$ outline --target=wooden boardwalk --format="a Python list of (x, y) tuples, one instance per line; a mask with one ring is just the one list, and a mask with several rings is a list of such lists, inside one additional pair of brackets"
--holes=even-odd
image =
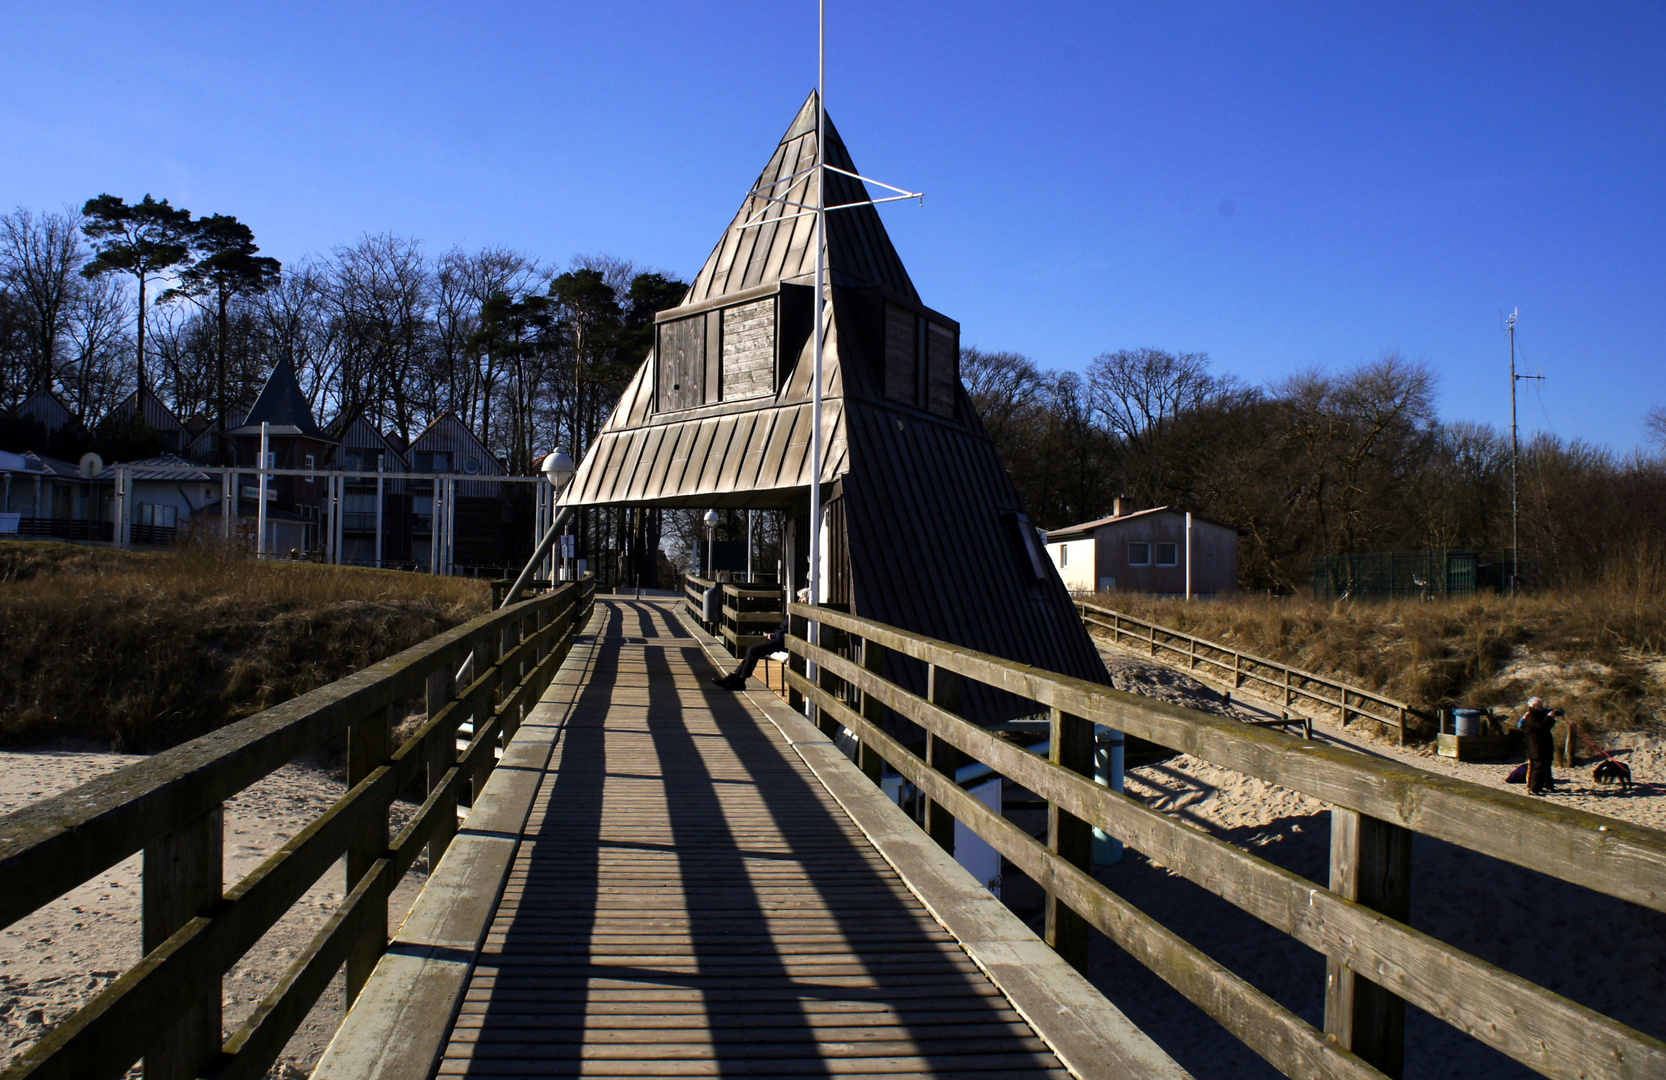
[(698, 642), (660, 603), (599, 600), (590, 673), (566, 717), (439, 1065), (440, 1076), (637, 1075), (838, 1076), (995, 1073), (1017, 1077), (1069, 1075), (1014, 1007), (930, 914), (769, 721), (744, 696), (717, 690), (708, 680), (717, 672)]

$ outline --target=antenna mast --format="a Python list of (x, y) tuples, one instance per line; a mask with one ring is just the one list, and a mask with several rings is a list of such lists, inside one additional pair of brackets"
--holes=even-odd
[(1544, 379), (1543, 375), (1519, 375), (1516, 370), (1515, 335), (1519, 312), (1517, 307), (1506, 320), (1510, 343), (1511, 437), (1512, 444), (1511, 457), (1511, 562), (1509, 578), (1509, 591), (1512, 596), (1518, 592), (1519, 564), (1519, 512), (1518, 483), (1519, 435), (1517, 419), (1517, 382), (1524, 379)]

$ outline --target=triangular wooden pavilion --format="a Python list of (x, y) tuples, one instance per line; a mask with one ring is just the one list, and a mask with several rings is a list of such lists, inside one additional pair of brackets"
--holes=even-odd
[[(828, 213), (823, 395), (825, 600), (887, 624), (1064, 674), (1105, 682), (1105, 670), (958, 377), (959, 324), (923, 304), (872, 205)], [(588, 452), (563, 500), (572, 504), (788, 510), (789, 588), (801, 584), (807, 570), (815, 218), (752, 194), (735, 216), (680, 305), (658, 314), (656, 343)], [(804, 206), (815, 204), (817, 99), (813, 92), (781, 140), (755, 187)], [(960, 705), (975, 720), (1005, 719), (1034, 707), (990, 694)], [(865, 202), (868, 194), (857, 179), (829, 174), (827, 206)], [(858, 171), (829, 119), (826, 162), (851, 173)], [(923, 672), (897, 671), (895, 678), (923, 683)]]

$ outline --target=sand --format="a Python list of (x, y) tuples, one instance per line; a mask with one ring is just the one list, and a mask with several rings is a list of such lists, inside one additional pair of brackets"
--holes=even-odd
[[(0, 933), (0, 1068), (79, 1008), (140, 958), (141, 857), (136, 854)], [(225, 804), (225, 881), (237, 882), (344, 793), (342, 778), (320, 767), (292, 763)], [(228, 1034), (237, 1028), (321, 927), (344, 895), (344, 867), (338, 862), (226, 976), (223, 987), (224, 1025)], [(0, 815), (138, 760), (135, 756), (61, 747), (26, 752), (0, 752)], [(342, 1016), (342, 979), (339, 974), (269, 1074), (285, 1080), (308, 1075)], [(424, 877), (419, 869), (402, 881), (390, 905), (396, 919), (411, 903)], [(408, 819), (413, 807), (395, 804), (395, 829)]]

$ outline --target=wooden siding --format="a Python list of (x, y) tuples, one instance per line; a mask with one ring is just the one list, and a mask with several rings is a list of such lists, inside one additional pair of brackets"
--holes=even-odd
[(955, 396), (959, 386), (957, 337), (954, 331), (933, 322), (926, 321), (926, 356), (927, 386), (926, 407), (934, 414), (952, 418), (955, 414)]
[(34, 393), (13, 411), (13, 415), (23, 418), (34, 419), (44, 427), (48, 434), (52, 434), (74, 421), (74, 417), (70, 410), (51, 392), (43, 390)]
[(705, 403), (706, 337), (705, 314), (661, 324), (658, 328), (658, 410), (663, 411), (681, 410)]
[(722, 313), (722, 399), (726, 401), (758, 397), (773, 393), (776, 362), (776, 327), (777, 305), (774, 297), (724, 309)]
[(895, 303), (887, 303), (885, 307), (883, 388), (887, 398), (913, 405), (917, 403), (917, 315), (913, 311)]
[[(412, 471), (430, 471), (417, 468), (417, 453), (447, 453), (451, 455), (451, 472), (459, 474), (458, 497), (494, 497), (500, 494), (501, 485), (489, 482), (461, 479), (470, 476), (506, 475), (506, 468), (454, 413), (446, 412), (436, 419), (411, 442), (410, 455)], [(478, 472), (468, 472), (468, 464), (473, 461)]]

